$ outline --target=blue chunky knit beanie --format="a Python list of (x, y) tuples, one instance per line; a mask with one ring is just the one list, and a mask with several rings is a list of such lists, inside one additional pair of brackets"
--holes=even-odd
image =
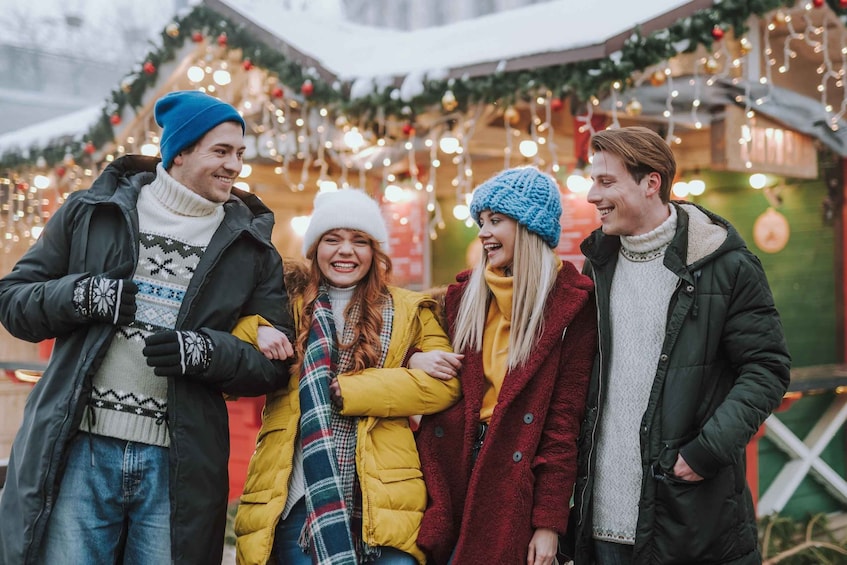
[(557, 183), (553, 178), (532, 167), (520, 167), (502, 171), (476, 188), (470, 205), (470, 210), (473, 218), (478, 224), (481, 211), (488, 210), (508, 216), (539, 236), (552, 248), (557, 247), (560, 236), (560, 219), (562, 212), (560, 196)]
[(156, 122), (162, 129), (160, 148), (164, 168), (168, 170), (174, 158), (183, 150), (196, 142), (212, 129), (222, 123), (232, 121), (240, 124), (243, 133), (245, 129), (245, 121), (234, 107), (214, 97), (199, 91), (176, 91), (166, 94), (155, 103), (154, 114)]

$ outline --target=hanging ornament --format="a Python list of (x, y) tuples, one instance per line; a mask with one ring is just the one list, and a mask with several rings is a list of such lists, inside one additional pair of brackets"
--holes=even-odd
[(243, 61), (242, 66), (244, 70), (249, 71), (253, 69), (254, 65), (250, 59), (248, 58)]
[(311, 96), (314, 92), (314, 85), (311, 80), (307, 79), (301, 86), (301, 93), (307, 97)]
[(222, 32), (217, 38), (217, 42), (219, 46), (224, 47), (227, 45), (228, 40), (226, 32)]
[(335, 123), (336, 127), (341, 128), (342, 128), (346, 127), (349, 123), (349, 122), (346, 116), (342, 115), (341, 115), (336, 118)]
[(745, 55), (751, 52), (753, 48), (752, 42), (746, 37), (742, 37), (739, 44), (739, 48), (741, 55)]
[(657, 70), (650, 75), (650, 84), (655, 87), (663, 85), (666, 81), (667, 76), (666, 76), (665, 72), (661, 70)]
[(62, 178), (66, 173), (67, 172), (65, 167), (60, 165), (56, 167), (55, 172), (57, 176), (57, 177)]
[(277, 98), (279, 99), (283, 98), (284, 94), (284, 91), (282, 87), (278, 86), (277, 86), (272, 89), (272, 90), (271, 94), (273, 98)]
[(509, 106), (504, 112), (504, 118), (508, 124), (513, 125), (517, 124), (520, 118), (520, 114), (513, 106)]
[(204, 39), (202, 32), (198, 31), (194, 31), (191, 36), (193, 42), (198, 43), (202, 42)]
[(553, 112), (557, 112), (562, 110), (564, 103), (562, 99), (557, 97), (556, 98), (552, 98), (550, 102), (550, 107)]
[(723, 38), (725, 33), (723, 29), (719, 26), (715, 25), (710, 33), (715, 41), (719, 41)]
[(442, 106), (446, 111), (450, 112), (454, 110), (458, 107), (458, 102), (452, 90), (447, 90), (443, 95), (441, 100)]
[(842, 10), (843, 9), (847, 8), (847, 0), (839, 0), (839, 6)]
[(179, 24), (172, 22), (166, 26), (165, 30), (168, 36), (172, 38), (178, 38), (180, 31)]
[(628, 102), (625, 108), (626, 114), (634, 117), (638, 116), (642, 113), (643, 109), (642, 104), (638, 100), (634, 98)]
[(825, 0), (813, 0), (813, 3), (814, 7), (819, 8), (820, 8), (825, 5)]
[(773, 17), (773, 23), (777, 25), (783, 25), (787, 22), (787, 17), (786, 13), (782, 10), (777, 10)]
[(122, 80), (120, 85), (121, 89), (124, 93), (128, 93), (131, 91), (133, 84), (133, 80), (129, 77), (126, 78)]
[(404, 135), (408, 136), (412, 136), (415, 134), (415, 130), (414, 126), (410, 123), (409, 124), (408, 122), (403, 124), (402, 129)]
[(704, 70), (710, 74), (714, 74), (719, 71), (720, 65), (717, 60), (713, 57), (708, 57), (704, 64)]
[(83, 149), (85, 153), (89, 155), (93, 154), (96, 150), (95, 146), (92, 142), (88, 141), (85, 145)]
[(143, 65), (143, 70), (145, 74), (151, 75), (155, 73), (156, 71), (156, 66), (150, 61), (146, 61)]
[(109, 119), (111, 124), (114, 125), (119, 125), (121, 122), (121, 116), (117, 113), (115, 113), (111, 115)]

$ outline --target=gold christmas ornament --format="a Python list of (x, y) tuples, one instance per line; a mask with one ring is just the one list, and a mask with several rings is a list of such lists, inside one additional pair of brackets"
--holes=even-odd
[(787, 16), (784, 11), (778, 10), (773, 17), (773, 23), (777, 25), (781, 25), (785, 24), (787, 20)]
[(746, 37), (742, 37), (740, 40), (739, 49), (741, 54), (744, 55), (748, 54), (753, 48), (751, 41)]
[(631, 99), (627, 104), (625, 108), (626, 114), (633, 117), (638, 116), (642, 113), (643, 107), (641, 103), (636, 99)]
[(180, 30), (179, 25), (175, 23), (171, 23), (166, 26), (165, 30), (168, 36), (175, 38), (179, 36)]
[(513, 106), (509, 106), (504, 112), (504, 119), (508, 124), (513, 125), (517, 124), (520, 118), (520, 114)]
[(708, 57), (704, 64), (704, 69), (707, 73), (711, 74), (715, 74), (719, 69), (720, 65), (716, 59), (712, 57)]
[(120, 85), (121, 89), (124, 93), (128, 93), (131, 91), (133, 83), (132, 79), (128, 78), (125, 78), (121, 83)]
[(458, 102), (456, 99), (454, 94), (451, 90), (447, 90), (442, 97), (441, 102), (444, 109), (449, 112), (454, 110), (458, 107)]
[(667, 76), (663, 70), (657, 70), (651, 74), (650, 79), (650, 84), (655, 87), (663, 85), (666, 81)]
[(336, 127), (342, 128), (348, 125), (348, 120), (346, 116), (342, 115), (341, 115), (336, 118), (335, 123)]

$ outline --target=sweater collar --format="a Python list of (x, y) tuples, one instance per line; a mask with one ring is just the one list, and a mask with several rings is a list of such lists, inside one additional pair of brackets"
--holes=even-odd
[(648, 261), (662, 256), (675, 234), (677, 226), (677, 212), (675, 206), (669, 206), (669, 217), (661, 224), (653, 230), (644, 234), (629, 236), (621, 236), (621, 253), (627, 258), (633, 261)]
[(165, 207), (176, 214), (184, 216), (207, 216), (216, 212), (223, 204), (210, 201), (194, 192), (174, 179), (164, 168), (160, 162), (156, 169), (156, 177), (147, 187), (155, 198)]
[(488, 266), (484, 272), (485, 281), (493, 296), (496, 304), (505, 319), (509, 320), (511, 318), (512, 308), (513, 286), (513, 277), (504, 275), (502, 271)]

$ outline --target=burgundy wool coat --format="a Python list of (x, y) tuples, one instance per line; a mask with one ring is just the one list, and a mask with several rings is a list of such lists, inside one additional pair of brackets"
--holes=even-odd
[[(577, 466), (577, 439), (585, 405), (588, 380), (597, 348), (597, 332), (592, 280), (578, 272), (572, 264), (565, 261), (547, 303), (544, 328), (531, 359), (506, 375), (478, 460), (472, 468), (471, 457), (483, 397), (485, 380), (481, 353), (466, 350), (461, 375), (463, 398), (447, 411), (424, 418), (418, 434), (418, 446), (429, 500), (417, 542), (433, 564), (446, 564), (454, 550), (453, 565), (489, 563), (520, 565), (526, 563), (528, 546), (535, 528), (550, 528), (564, 535)], [(446, 311), (451, 338), (460, 301), (470, 273), (464, 272), (447, 290)]]

